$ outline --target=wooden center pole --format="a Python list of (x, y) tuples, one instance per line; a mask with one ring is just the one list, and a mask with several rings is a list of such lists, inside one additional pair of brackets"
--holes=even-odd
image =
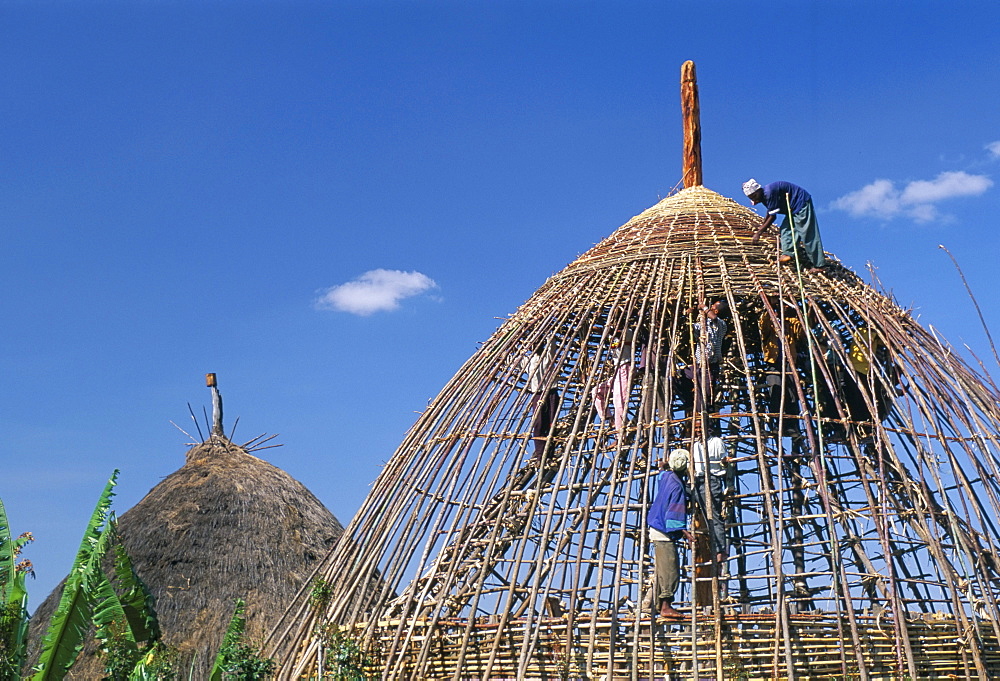
[(218, 389), (216, 374), (210, 373), (206, 375), (206, 385), (210, 388), (212, 393), (213, 412), (212, 435), (224, 435), (223, 422), (222, 400), (221, 395)]
[[(715, 591), (712, 579), (718, 574), (713, 547), (709, 517), (712, 496), (707, 478), (709, 457), (707, 448), (708, 432), (708, 423), (704, 406), (704, 397), (698, 398), (699, 391), (703, 396), (705, 383), (710, 381), (706, 375), (707, 367), (704, 372), (696, 372), (696, 397), (695, 412), (692, 422), (692, 446), (690, 451), (701, 458), (702, 472), (696, 474), (698, 478), (693, 485), (701, 488), (700, 503), (695, 504), (692, 521), (692, 527), (695, 539), (694, 548), (694, 571), (696, 579), (692, 606), (696, 607), (713, 604)], [(713, 521), (720, 522), (721, 518)]]
[(703, 185), (701, 146), (700, 106), (694, 61), (688, 60), (681, 65), (681, 98), (684, 136), (683, 143), (683, 182), (684, 188)]

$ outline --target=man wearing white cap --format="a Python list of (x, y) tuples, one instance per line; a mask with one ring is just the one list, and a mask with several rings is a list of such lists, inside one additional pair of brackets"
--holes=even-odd
[(674, 597), (680, 581), (678, 544), (683, 538), (691, 543), (692, 537), (687, 528), (687, 491), (679, 476), (686, 473), (690, 459), (689, 451), (682, 449), (676, 449), (671, 452), (667, 461), (660, 466), (666, 469), (661, 473), (657, 493), (647, 513), (648, 536), (654, 551), (655, 580), (654, 585), (655, 605), (652, 610), (658, 617), (682, 617), (681, 613), (673, 607)]
[(753, 244), (757, 244), (762, 234), (775, 220), (778, 214), (785, 216), (780, 228), (779, 236), (782, 255), (779, 259), (782, 263), (794, 262), (796, 246), (800, 246), (804, 255), (802, 266), (812, 272), (820, 272), (825, 264), (824, 252), (811, 196), (807, 191), (798, 186), (788, 182), (780, 181), (761, 186), (755, 179), (750, 179), (743, 184), (743, 190), (753, 205), (763, 203), (767, 211), (767, 215), (753, 237)]

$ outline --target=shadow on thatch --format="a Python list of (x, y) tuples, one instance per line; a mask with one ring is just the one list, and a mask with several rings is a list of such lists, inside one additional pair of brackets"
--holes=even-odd
[[(154, 596), (165, 643), (180, 650), (182, 676), (186, 679), (191, 663), (195, 663), (193, 678), (207, 678), (232, 613), (235, 598), (243, 598), (247, 605), (247, 634), (251, 640), (261, 640), (310, 576), (319, 559), (339, 540), (344, 528), (313, 494), (288, 474), (216, 434), (187, 452), (185, 465), (158, 484), (118, 521), (121, 537), (137, 571)], [(37, 661), (40, 641), (59, 600), (60, 584), (39, 607), (31, 623), (29, 661)], [(102, 678), (104, 666), (91, 639), (67, 678), (82, 679)]]

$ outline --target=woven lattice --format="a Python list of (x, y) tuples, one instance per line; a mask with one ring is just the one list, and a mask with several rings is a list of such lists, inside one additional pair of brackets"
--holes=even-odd
[[(469, 359), (419, 418), (378, 479), (338, 547), (326, 558), (315, 583), (333, 585), (330, 599), (304, 592), (267, 643), (289, 679), (329, 672), (349, 648), (368, 674), (390, 678), (654, 678), (805, 678), (1000, 677), (997, 606), (1000, 578), (997, 525), (1000, 494), (997, 433), (1000, 422), (997, 388), (887, 297), (832, 259), (824, 274), (811, 274), (778, 262), (774, 239), (754, 246), (749, 239), (760, 219), (745, 207), (700, 186), (672, 195), (633, 219), (550, 279)], [(678, 620), (651, 616), (653, 565), (645, 522), (661, 462), (673, 447), (693, 448), (714, 432), (721, 434), (730, 457), (722, 509), (728, 554), (720, 564), (708, 546), (706, 526), (717, 519), (712, 508), (691, 508), (696, 545), (684, 552)], [(701, 304), (721, 299), (729, 302), (723, 357), (714, 377), (699, 352)], [(594, 407), (603, 388), (610, 404), (603, 416)], [(532, 355), (538, 381), (529, 381)]]

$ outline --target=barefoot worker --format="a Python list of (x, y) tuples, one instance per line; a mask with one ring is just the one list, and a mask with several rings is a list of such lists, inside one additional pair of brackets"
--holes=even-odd
[(811, 196), (806, 190), (789, 182), (779, 181), (762, 186), (754, 179), (750, 179), (743, 184), (744, 192), (754, 206), (760, 202), (767, 208), (767, 214), (753, 237), (753, 244), (756, 245), (764, 231), (774, 222), (778, 214), (786, 216), (780, 226), (780, 242), (781, 252), (780, 263), (792, 263), (795, 256), (794, 246), (799, 245), (804, 256), (803, 268), (815, 272), (821, 270), (825, 264), (824, 251)]
[(648, 511), (647, 518), (649, 538), (654, 550), (655, 579), (654, 584), (654, 614), (661, 617), (682, 617), (681, 613), (673, 607), (674, 598), (680, 579), (678, 543), (684, 540), (691, 541), (691, 535), (687, 529), (687, 492), (678, 474), (686, 473), (690, 458), (687, 450), (677, 449), (672, 451), (667, 462), (660, 467), (665, 469), (661, 474), (657, 493)]

